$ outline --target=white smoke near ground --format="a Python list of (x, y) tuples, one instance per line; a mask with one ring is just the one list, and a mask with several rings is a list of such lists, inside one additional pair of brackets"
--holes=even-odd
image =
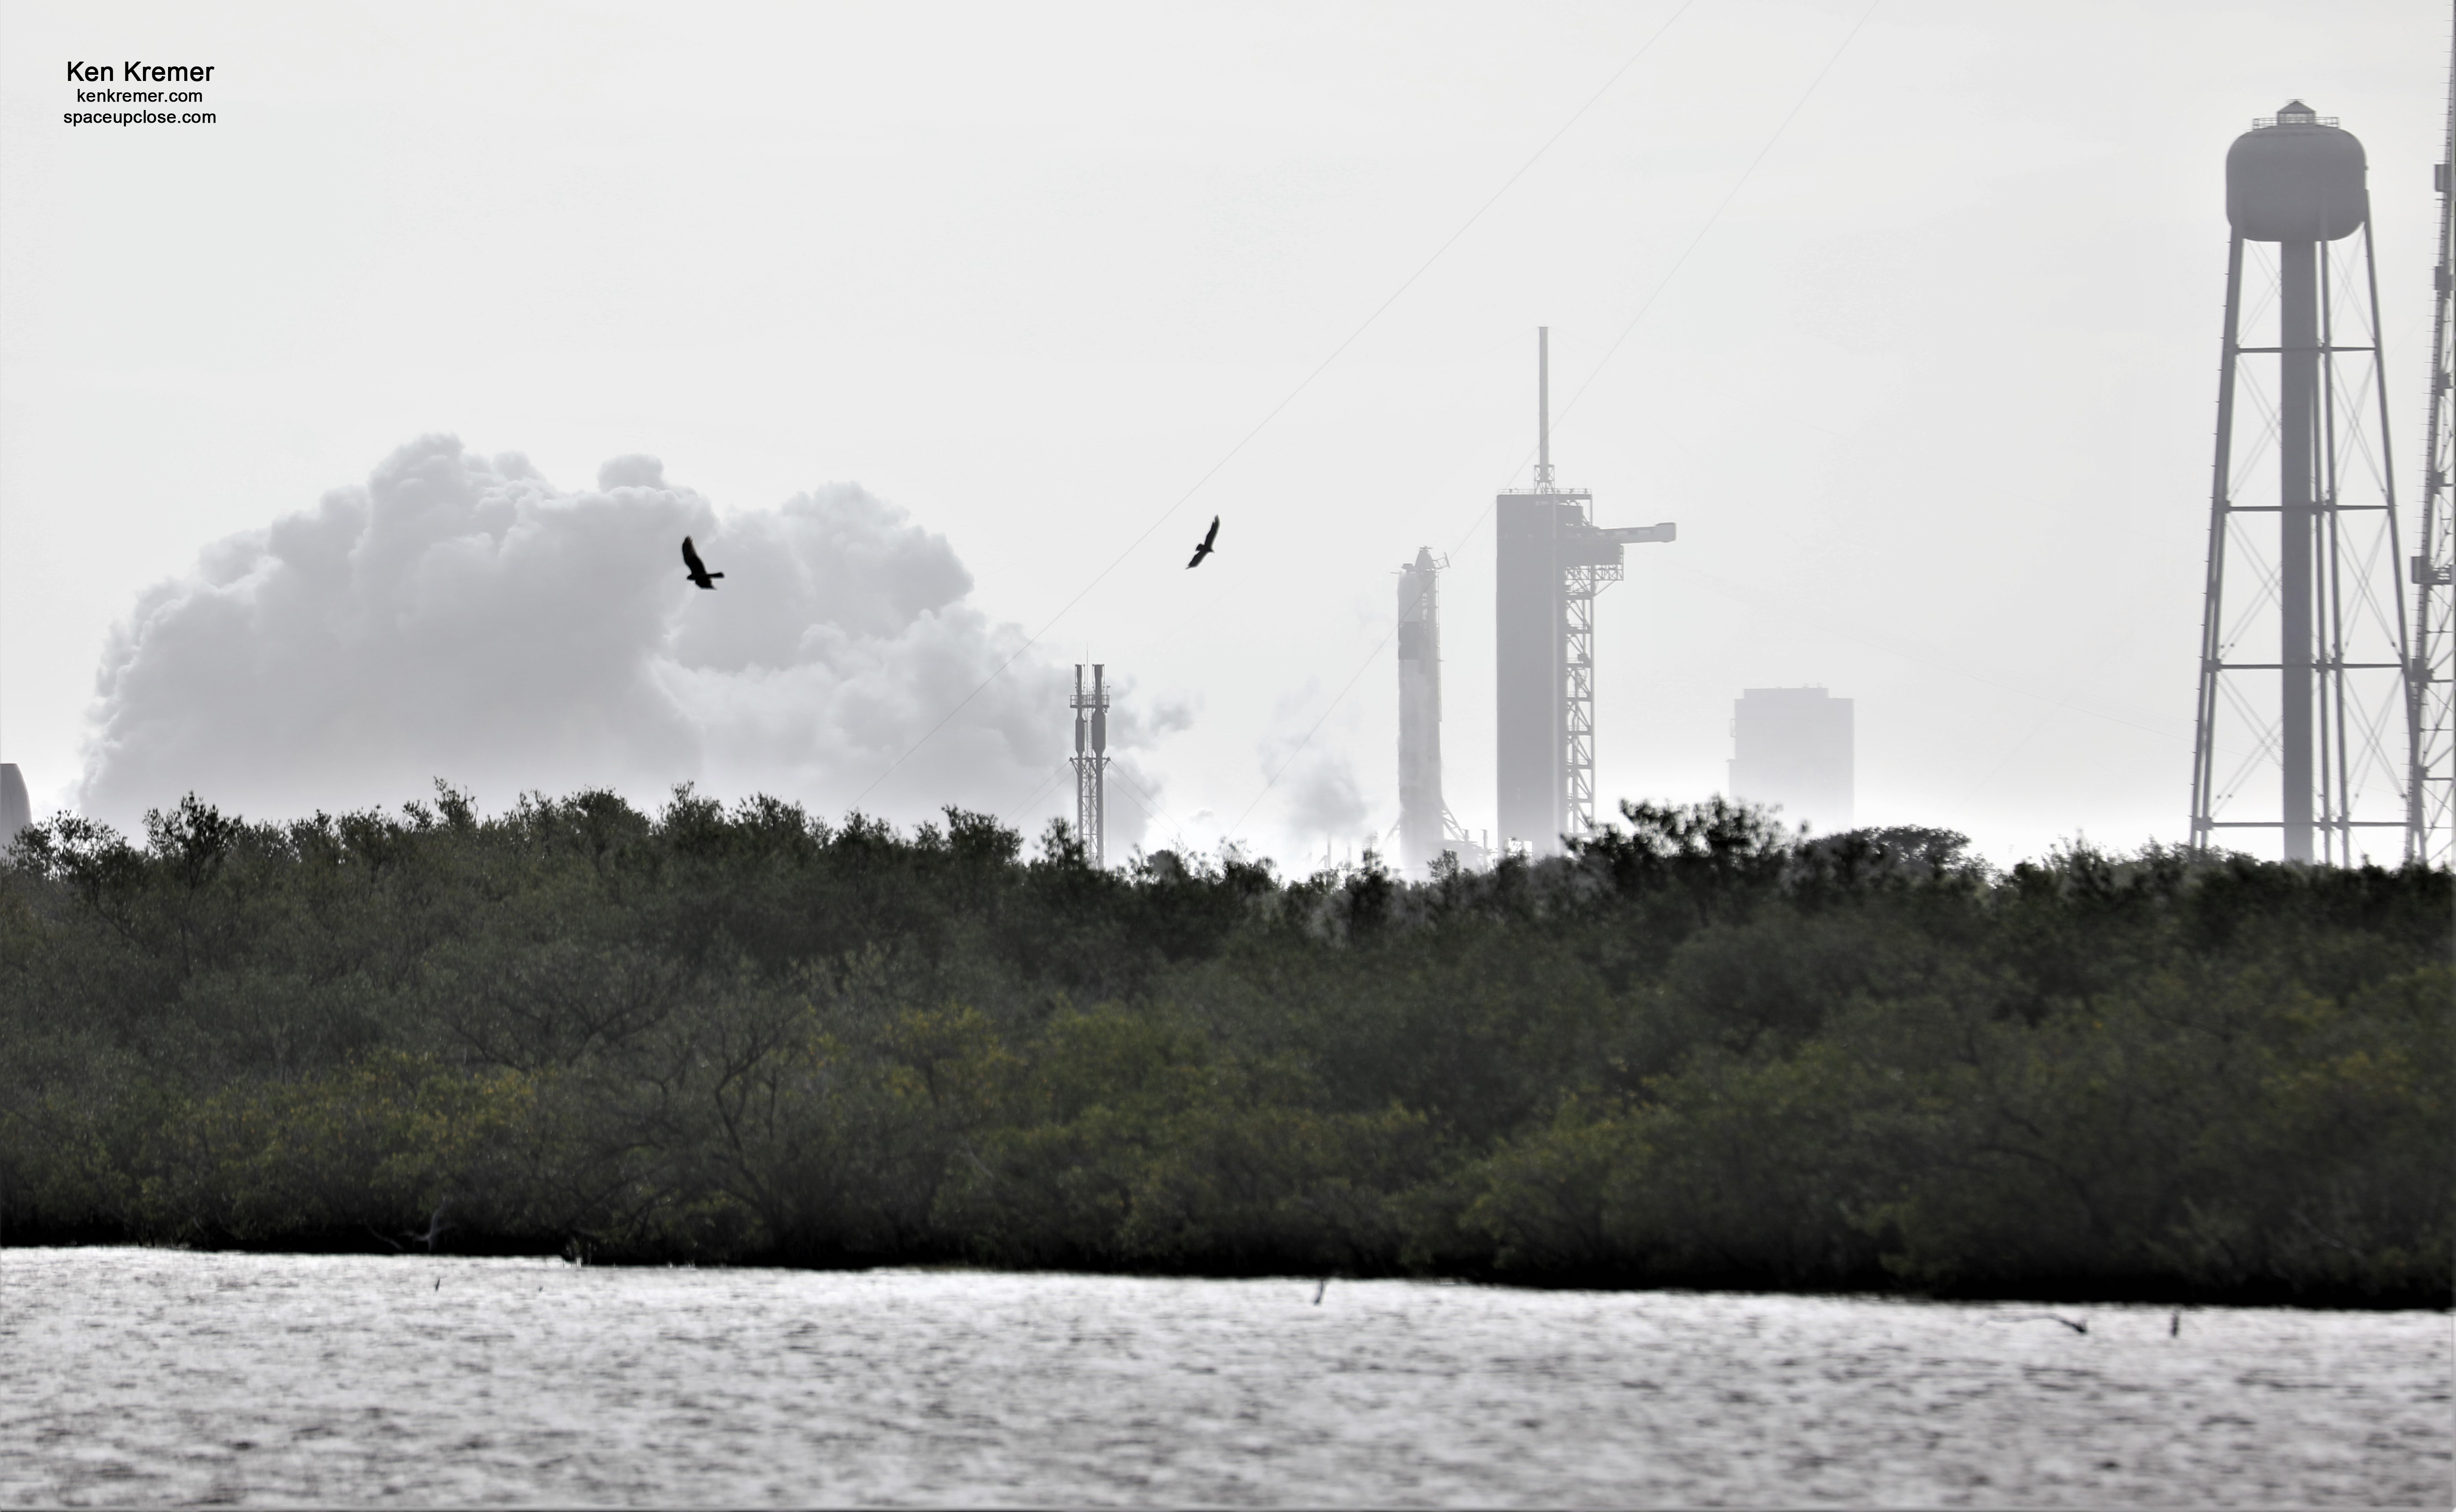
[(1320, 705), (1320, 688), (1309, 684), (1305, 690), (1282, 702), (1278, 712), (1278, 729), (1257, 746), (1257, 756), (1264, 775), (1278, 774), (1270, 794), (1279, 814), (1281, 832), (1298, 847), (1300, 872), (1320, 864), (1325, 853), (1335, 859), (1353, 859), (1372, 839), (1368, 827), (1370, 808), (1352, 761), (1330, 742), (1327, 730), (1300, 727), (1294, 722)]
[[(106, 646), (80, 797), (83, 811), (124, 827), (192, 790), (227, 810), (272, 819), (403, 802), (443, 778), (498, 808), (524, 792), (609, 787), (650, 807), (686, 781), (718, 797), (768, 792), (833, 818), (852, 807), (909, 823), (951, 805), (993, 813), (1029, 829), (1067, 801), (1070, 672), (1025, 651), (1020, 628), (993, 622), (968, 601), (973, 582), (949, 542), (855, 484), (832, 484), (768, 510), (725, 515), (641, 456), (607, 462), (593, 491), (558, 491), (516, 454), (488, 459), (434, 435), (396, 451), (362, 486), (333, 490), (315, 509), (208, 546), (191, 575), (148, 589)], [(712, 594), (689, 586), (678, 553), (686, 533), (723, 581)], [(1112, 716), (1112, 750), (1145, 734), (1130, 698)], [(1112, 857), (1141, 839), (1139, 814), (1111, 813)], [(1155, 777), (1129, 766), (1136, 785), (1156, 792)]]

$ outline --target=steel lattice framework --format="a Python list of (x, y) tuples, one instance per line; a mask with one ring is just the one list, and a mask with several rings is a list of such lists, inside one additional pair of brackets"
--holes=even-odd
[(2440, 206), (2434, 272), (2433, 334), (2420, 536), (2409, 568), (2416, 594), (2411, 642), (2413, 653), (2409, 722), (2414, 734), (2409, 788), (2410, 858), (2440, 866), (2456, 864), (2456, 606), (2450, 570), (2456, 567), (2456, 509), (2451, 509), (2450, 478), (2456, 467), (2456, 416), (2451, 416), (2451, 387), (2456, 387), (2456, 185), (2449, 180), (2456, 161), (2456, 40), (2451, 40), (2451, 70), (2444, 152), (2435, 171)]
[(1591, 835), (1596, 825), (1594, 598), (1602, 589), (1623, 580), (1626, 545), (1676, 541), (1674, 522), (1640, 527), (1601, 527), (1593, 522), (1593, 500), (1588, 491), (1558, 485), (1549, 446), (1548, 328), (1538, 332), (1538, 446), (1533, 489), (1504, 492), (1496, 498), (1496, 762), (1499, 830), (1506, 847), (1550, 851), (1565, 838)]
[[(2229, 255), (2192, 788), (2191, 845), (2205, 849), (2224, 831), (2276, 831), (2284, 858), (2346, 865), (2367, 858), (2392, 829), (2408, 856), (2419, 847), (2418, 742), (2382, 355), (2374, 249), (2358, 144), (2298, 102), (2245, 135), (2229, 161), (2229, 216), (2237, 216)], [(2314, 172), (2304, 150), (2314, 142), (2336, 159)]]
[(1079, 664), (1074, 666), (1075, 682), (1069, 706), (1074, 711), (1074, 753), (1071, 760), (1076, 776), (1077, 834), (1094, 868), (1105, 870), (1104, 773), (1110, 760), (1105, 753), (1109, 696), (1104, 684), (1104, 664), (1092, 664), (1090, 688), (1084, 684), (1085, 666)]
[(1562, 571), (1565, 616), (1564, 672), (1564, 761), (1566, 832), (1582, 838), (1595, 832), (1594, 684), (1594, 598), (1601, 589), (1624, 579), (1624, 565), (1613, 563), (1571, 565)]

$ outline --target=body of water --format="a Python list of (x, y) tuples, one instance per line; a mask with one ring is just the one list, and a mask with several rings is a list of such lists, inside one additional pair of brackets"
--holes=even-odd
[(1802, 1505), (2451, 1505), (2451, 1334), (2448, 1315), (2187, 1309), (2176, 1336), (2167, 1310), (1677, 1293), (1558, 1293), (1388, 1281), (1251, 1281), (1179, 1280), (928, 1270), (832, 1273), (575, 1268), (555, 1261), (217, 1255), (138, 1249), (0, 1250), (0, 1503), (287, 1503)]

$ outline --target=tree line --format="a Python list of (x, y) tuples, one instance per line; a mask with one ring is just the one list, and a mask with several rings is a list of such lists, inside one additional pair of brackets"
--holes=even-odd
[(28, 829), (0, 870), (0, 1239), (16, 1244), (109, 1240), (287, 1249), (562, 1252), (609, 1260), (850, 1265), (923, 1261), (1205, 1273), (1420, 1274), (1564, 1284), (1731, 1286), (2446, 1305), (2451, 1279), (2451, 876), (2446, 869), (2299, 867), (2154, 848), (2115, 856), (2079, 845), (1998, 871), (1944, 830), (1886, 828), (1811, 838), (1744, 807), (1632, 805), (1564, 856), (1405, 881), (1379, 864), (1292, 879), (1253, 859), (1154, 853), (1104, 872), (1059, 824), (1037, 841), (960, 809), (907, 831), (857, 815), (834, 826), (768, 797), (727, 807), (685, 788), (651, 815), (604, 791), (527, 800), (494, 817), (440, 784), (433, 802), (280, 824), (246, 822), (191, 797), (133, 838), (72, 815)]

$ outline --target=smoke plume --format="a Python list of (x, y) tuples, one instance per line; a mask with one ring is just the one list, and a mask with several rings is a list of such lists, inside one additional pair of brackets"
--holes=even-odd
[(1277, 775), (1274, 794), (1286, 834), (1309, 852), (1313, 844), (1327, 844), (1335, 851), (1368, 840), (1369, 805), (1352, 762), (1315, 727), (1300, 727), (1303, 715), (1320, 705), (1320, 689), (1310, 682), (1303, 690), (1279, 703), (1274, 732), (1257, 745), (1256, 751), (1261, 772)]
[[(607, 462), (590, 492), (559, 491), (516, 454), (485, 459), (439, 435), (401, 447), (362, 486), (333, 490), (313, 509), (206, 547), (194, 572), (148, 590), (107, 644), (80, 797), (85, 812), (123, 825), (192, 789), (226, 808), (268, 818), (401, 802), (441, 776), (498, 807), (523, 791), (608, 787), (648, 805), (686, 780), (721, 797), (766, 791), (838, 815), (1023, 644), (1017, 626), (993, 623), (968, 601), (973, 582), (947, 540), (854, 484), (829, 485), (768, 510), (724, 516), (645, 457)], [(1068, 748), (1067, 671), (1026, 653), (862, 800), (867, 811), (910, 821), (957, 804), (1030, 827), (1072, 791), (1054, 777)], [(686, 533), (724, 580), (713, 594), (689, 587), (678, 553)], [(1140, 839), (1136, 815), (1111, 816), (1112, 855)], [(1113, 719), (1113, 748), (1140, 729), (1130, 702)]]

